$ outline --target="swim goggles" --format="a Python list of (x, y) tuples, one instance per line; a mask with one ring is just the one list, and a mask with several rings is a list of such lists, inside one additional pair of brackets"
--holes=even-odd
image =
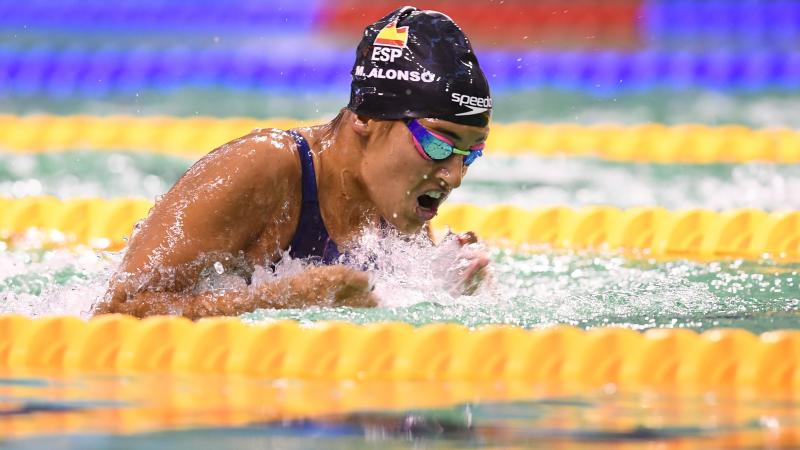
[(415, 119), (406, 119), (405, 123), (412, 135), (417, 150), (425, 159), (438, 161), (443, 160), (449, 157), (453, 154), (464, 155), (463, 162), (465, 166), (469, 166), (473, 162), (482, 155), (482, 150), (486, 147), (484, 143), (478, 144), (471, 147), (467, 150), (456, 149), (453, 141), (424, 127)]

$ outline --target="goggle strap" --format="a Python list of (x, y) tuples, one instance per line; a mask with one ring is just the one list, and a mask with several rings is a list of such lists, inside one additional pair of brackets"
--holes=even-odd
[(464, 157), (464, 163), (467, 167), (479, 157), (482, 156), (482, 150), (475, 150), (469, 153), (469, 155)]

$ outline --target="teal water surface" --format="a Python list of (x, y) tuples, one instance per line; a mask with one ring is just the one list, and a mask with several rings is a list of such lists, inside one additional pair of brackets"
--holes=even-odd
[[(636, 206), (661, 206), (669, 209), (702, 208), (721, 210), (736, 208), (757, 208), (772, 211), (800, 208), (800, 166), (763, 163), (739, 164), (656, 164), (611, 162), (593, 158), (541, 157), (533, 154), (515, 157), (495, 156), (489, 148), (487, 155), (472, 165), (460, 188), (455, 190), (448, 201), (452, 203), (495, 204), (513, 204), (524, 207), (559, 205), (576, 206), (607, 205), (625, 208)], [(53, 195), (64, 198), (77, 197), (143, 197), (151, 199), (167, 190), (193, 162), (181, 157), (140, 152), (78, 151), (37, 154), (0, 154), (0, 195), (15, 197), (30, 195)], [(223, 143), (209, 143), (208, 151)]]
[[(493, 279), (474, 296), (453, 296), (444, 283), (432, 282), (430, 276), (439, 268), (412, 255), (407, 261), (376, 269), (374, 276), (381, 305), (375, 308), (321, 307), (259, 310), (242, 316), (248, 322), (293, 318), (304, 323), (328, 320), (342, 320), (358, 323), (402, 321), (415, 325), (443, 322), (459, 323), (469, 327), (491, 324), (507, 324), (533, 328), (557, 324), (568, 324), (584, 328), (615, 325), (641, 330), (656, 327), (683, 327), (701, 331), (721, 327), (740, 327), (756, 332), (800, 327), (800, 264), (730, 261), (703, 263), (681, 260), (665, 262), (632, 259), (620, 256), (547, 250), (527, 253), (491, 250)], [(53, 314), (88, 316), (91, 304), (102, 296), (119, 255), (94, 256), (89, 251), (79, 255), (63, 250), (34, 251), (17, 250), (0, 252), (0, 312), (37, 316)], [(215, 284), (212, 279), (208, 284), (225, 290), (226, 285)]]
[[(617, 123), (632, 124), (655, 122), (667, 124), (700, 123), (712, 125), (739, 124), (754, 127), (779, 127), (800, 128), (800, 117), (794, 112), (800, 110), (800, 95), (793, 92), (769, 92), (728, 94), (705, 91), (650, 91), (643, 93), (624, 93), (610, 97), (597, 97), (583, 93), (538, 89), (498, 92), (493, 95), (494, 113), (492, 119), (499, 122), (532, 121), (551, 123), (565, 122), (587, 124)], [(291, 117), (301, 119), (316, 119), (333, 116), (347, 104), (349, 92), (346, 85), (338, 92), (279, 92), (266, 89), (261, 91), (231, 90), (210, 87), (202, 88), (185, 87), (172, 90), (142, 90), (135, 92), (110, 94), (95, 98), (75, 96), (58, 98), (46, 96), (11, 96), (0, 103), (0, 113), (13, 114), (33, 114), (37, 113), (106, 115), (111, 114), (145, 115), (206, 116)]]
[[(0, 449), (149, 449), (330, 448), (337, 449), (386, 448), (556, 448), (647, 449), (659, 446), (686, 448), (752, 448), (752, 444), (776, 444), (768, 448), (791, 448), (792, 434), (800, 424), (795, 413), (798, 406), (795, 401), (727, 395), (705, 396), (661, 392), (631, 393), (605, 389), (587, 389), (568, 393), (548, 394), (532, 386), (513, 385), (518, 394), (503, 400), (504, 384), (481, 385), (428, 382), (306, 382), (162, 375), (40, 378), (0, 378), (4, 407), (0, 425), (7, 425)], [(438, 397), (460, 392), (475, 392), (474, 401), (430, 401), (424, 393)], [(383, 392), (365, 402), (373, 407), (348, 407), (348, 402), (367, 392)], [(295, 409), (314, 394), (325, 397), (301, 414)], [(397, 394), (405, 393), (401, 404), (415, 403), (426, 406), (413, 407), (393, 405)], [(246, 401), (237, 396), (253, 393)]]

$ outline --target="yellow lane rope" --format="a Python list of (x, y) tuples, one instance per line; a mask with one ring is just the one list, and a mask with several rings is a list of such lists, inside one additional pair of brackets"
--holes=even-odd
[[(743, 442), (755, 447), (795, 448), (799, 433), (786, 407), (797, 398), (800, 378), (800, 331), (773, 331), (757, 336), (742, 330), (713, 330), (701, 334), (681, 329), (656, 329), (641, 333), (625, 329), (603, 328), (586, 331), (564, 326), (529, 331), (509, 326), (489, 326), (473, 330), (451, 324), (434, 324), (415, 329), (404, 323), (382, 323), (363, 326), (330, 322), (306, 328), (288, 321), (248, 326), (236, 318), (207, 319), (192, 324), (183, 318), (157, 317), (141, 320), (115, 315), (84, 321), (69, 316), (31, 320), (17, 316), (0, 316), (0, 368), (7, 380), (3, 388), (6, 415), (0, 423), (0, 434), (7, 438), (99, 431), (123, 434), (198, 427), (238, 427), (367, 411), (396, 412), (398, 421), (410, 410), (458, 407), (457, 412), (472, 404), (583, 398), (600, 398), (588, 413), (555, 418), (561, 428), (609, 427), (607, 414), (596, 414), (617, 407), (619, 401), (657, 418), (656, 427), (680, 427), (687, 419), (674, 412), (706, 412), (692, 424), (711, 430), (698, 436), (702, 448), (720, 448)], [(42, 398), (79, 408), (25, 411), (26, 403)], [(776, 413), (774, 426), (752, 427), (771, 414)], [(87, 398), (102, 406), (84, 408)]]
[(414, 328), (404, 323), (385, 323), (363, 326), (339, 322), (329, 322), (305, 328), (289, 320), (251, 326), (236, 318), (205, 319), (195, 323), (179, 317), (155, 317), (141, 320), (119, 315), (102, 316), (86, 321), (73, 317), (53, 317), (34, 320), (14, 315), (0, 316), (0, 369), (46, 369), (70, 372), (233, 374), (273, 379), (282, 378), (312, 380), (463, 381), (468, 382), (521, 381), (530, 384), (556, 384), (596, 388), (612, 382), (623, 388), (681, 386), (687, 388), (744, 388), (783, 394), (798, 392), (800, 380), (800, 331), (771, 331), (758, 336), (743, 330), (713, 330), (700, 334), (684, 329), (654, 329), (643, 333), (623, 328), (603, 328), (585, 331), (565, 325), (529, 331), (513, 326), (489, 326), (473, 330), (454, 324), (437, 324)]
[[(656, 258), (685, 258), (698, 259), (741, 258), (756, 259), (766, 257), (782, 261), (800, 261), (800, 211), (770, 213), (753, 209), (740, 209), (720, 213), (702, 209), (671, 211), (655, 207), (632, 208), (624, 210), (612, 207), (587, 207), (576, 209), (565, 207), (550, 207), (527, 209), (510, 206), (481, 207), (470, 205), (444, 205), (432, 224), (439, 235), (448, 227), (456, 231), (474, 231), (483, 239), (494, 244), (513, 247), (543, 245), (556, 248), (580, 250), (629, 251)], [(8, 247), (27, 238), (32, 230), (38, 230), (44, 246), (86, 245), (101, 249), (118, 249), (123, 247), (135, 223), (147, 215), (151, 202), (139, 199), (82, 199), (60, 200), (53, 197), (25, 197), (18, 199), (0, 198), (0, 237)]]
[[(736, 125), (723, 126), (689, 125), (667, 126), (659, 124), (631, 125), (606, 125), (548, 124), (520, 122), (506, 124), (494, 123), (487, 146), (489, 153), (512, 155), (528, 153), (592, 156), (621, 161), (672, 162), (698, 163), (762, 161), (800, 163), (800, 132), (786, 128), (754, 129)], [(44, 115), (28, 116), (0, 115), (0, 151), (39, 152), (80, 149), (89, 150), (124, 150), (153, 152), (196, 158), (225, 143), (258, 128), (277, 128), (286, 129), (322, 122), (284, 119), (229, 118), (225, 119), (205, 117), (185, 118), (157, 116), (149, 117), (117, 116), (100, 117), (88, 116), (60, 116)]]

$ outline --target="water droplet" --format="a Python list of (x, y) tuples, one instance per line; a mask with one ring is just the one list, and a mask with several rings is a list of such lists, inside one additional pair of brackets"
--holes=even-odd
[(214, 263), (214, 268), (217, 273), (221, 275), (222, 274), (224, 273), (224, 268), (221, 262), (218, 261)]
[(396, 219), (398, 216), (398, 215), (396, 212), (392, 214), (392, 217)]
[(428, 179), (428, 175), (426, 173), (422, 178), (426, 180)]

